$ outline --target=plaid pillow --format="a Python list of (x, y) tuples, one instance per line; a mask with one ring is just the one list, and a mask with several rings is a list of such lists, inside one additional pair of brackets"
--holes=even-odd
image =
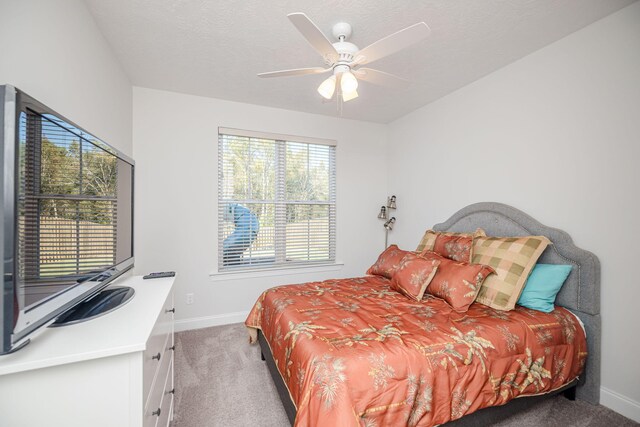
[(502, 238), (494, 237), (480, 237), (474, 240), (472, 262), (476, 264), (482, 264), (490, 266), (495, 270), (496, 274), (488, 277), (483, 283), (476, 299), (477, 302), (499, 310), (513, 310), (529, 275), (541, 254), (551, 242), (544, 236), (527, 236), (525, 237)]
[(422, 252), (426, 250), (433, 251), (444, 257), (457, 261), (471, 262), (472, 257), (473, 239), (477, 237), (484, 237), (486, 235), (483, 229), (479, 228), (473, 233), (438, 232), (431, 230), (427, 230), (424, 235), (415, 252)]

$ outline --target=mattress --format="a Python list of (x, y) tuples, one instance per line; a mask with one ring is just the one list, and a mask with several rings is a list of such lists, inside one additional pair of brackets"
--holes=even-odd
[(514, 398), (551, 392), (574, 380), (582, 372), (587, 355), (585, 334), (575, 317), (563, 307), (557, 307), (550, 314), (519, 307), (505, 313), (474, 302), (466, 313), (455, 313), (444, 301), (431, 297), (416, 303), (390, 288), (390, 280), (377, 276), (362, 277), (275, 287), (264, 292), (253, 307), (245, 323), (255, 341), (257, 328), (261, 330), (269, 345), (276, 364), (297, 409), (295, 426), (432, 426), (456, 419), (485, 407), (504, 404)]

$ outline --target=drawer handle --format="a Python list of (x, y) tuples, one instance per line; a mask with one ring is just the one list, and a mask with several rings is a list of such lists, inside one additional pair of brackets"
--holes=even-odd
[(174, 388), (171, 390), (167, 391), (167, 394), (175, 394), (175, 388)]
[(154, 356), (152, 356), (152, 360), (155, 359), (157, 359), (159, 362), (161, 358), (161, 353), (159, 352)]
[(177, 346), (174, 345), (170, 347), (169, 346), (169, 350), (175, 351), (175, 347)]
[(166, 308), (165, 313), (174, 313), (175, 315), (175, 307), (171, 309), (167, 309)]
[(157, 416), (159, 417), (161, 413), (161, 408), (156, 409), (158, 410), (152, 412), (152, 416)]

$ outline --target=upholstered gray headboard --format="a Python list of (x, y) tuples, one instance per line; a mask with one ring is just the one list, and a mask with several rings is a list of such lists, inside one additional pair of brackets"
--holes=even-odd
[(548, 247), (539, 259), (540, 263), (555, 264), (569, 264), (574, 266), (556, 300), (556, 304), (568, 308), (580, 318), (585, 326), (589, 352), (585, 373), (581, 376), (577, 392), (579, 398), (595, 404), (599, 403), (600, 387), (600, 342), (601, 330), (600, 307), (600, 264), (598, 258), (592, 253), (575, 246), (570, 236), (564, 231), (544, 225), (523, 212), (508, 205), (490, 202), (471, 204), (457, 212), (446, 221), (432, 227), (437, 231), (472, 232), (479, 227), (484, 229), (488, 236), (508, 236), (543, 235), (549, 238), (553, 244)]

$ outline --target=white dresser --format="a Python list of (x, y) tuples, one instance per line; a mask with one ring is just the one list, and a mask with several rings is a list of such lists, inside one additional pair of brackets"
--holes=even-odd
[(129, 302), (110, 313), (79, 324), (56, 328), (47, 328), (25, 347), (15, 353), (0, 357), (0, 426), (20, 427), (61, 426), (122, 427), (126, 426), (147, 427), (166, 427), (172, 418), (174, 393), (173, 378), (174, 338), (173, 334), (174, 310), (172, 289), (175, 278), (144, 280), (140, 277), (128, 277), (116, 281), (114, 285), (129, 286), (135, 289), (135, 295)]

